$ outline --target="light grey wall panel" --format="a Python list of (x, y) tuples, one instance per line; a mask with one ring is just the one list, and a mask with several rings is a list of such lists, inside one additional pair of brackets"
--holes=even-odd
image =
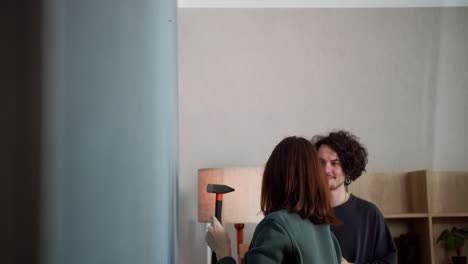
[(48, 1), (46, 12), (47, 72), (45, 102), (45, 152), (44, 238), (43, 259), (45, 263), (101, 263), (171, 263), (175, 261), (176, 239), (177, 135), (176, 3), (172, 1), (108, 1), (102, 0), (66, 1)]

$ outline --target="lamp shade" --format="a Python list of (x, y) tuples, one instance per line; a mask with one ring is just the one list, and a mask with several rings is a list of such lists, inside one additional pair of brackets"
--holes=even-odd
[(263, 172), (264, 168), (223, 168), (215, 169), (211, 168), (209, 169), (199, 169), (198, 174), (198, 218), (199, 222), (209, 222), (211, 216), (215, 215), (215, 200), (216, 194), (207, 192), (207, 184), (219, 184), (226, 185), (235, 189), (235, 191), (228, 193), (223, 196), (222, 213), (222, 223), (259, 223), (264, 217), (260, 209), (260, 197)]

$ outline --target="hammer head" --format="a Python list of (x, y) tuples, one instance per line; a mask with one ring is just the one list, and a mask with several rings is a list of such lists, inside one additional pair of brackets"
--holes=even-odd
[(207, 187), (207, 192), (210, 193), (223, 194), (231, 192), (236, 190), (226, 185), (214, 184), (208, 184)]

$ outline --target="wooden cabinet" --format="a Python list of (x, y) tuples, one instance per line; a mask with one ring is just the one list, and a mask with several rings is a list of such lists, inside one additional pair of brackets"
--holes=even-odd
[[(422, 258), (422, 263), (442, 264), (449, 263), (450, 256), (455, 252), (448, 253), (441, 244), (436, 244), (436, 240), (443, 229), (455, 226), (468, 225), (468, 172), (433, 172), (424, 170), (420, 171), (391, 173), (368, 173), (362, 176), (355, 182), (350, 185), (350, 192), (377, 205), (382, 212), (393, 235), (397, 239), (401, 234), (410, 232), (416, 234), (419, 239), (419, 251)], [(463, 249), (463, 254), (468, 256), (468, 244)]]

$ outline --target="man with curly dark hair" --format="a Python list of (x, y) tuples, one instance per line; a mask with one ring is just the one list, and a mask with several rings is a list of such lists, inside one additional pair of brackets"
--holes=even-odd
[(341, 131), (332, 132), (325, 136), (314, 136), (311, 141), (315, 146), (318, 152), (318, 156), (326, 176), (331, 194), (331, 206), (333, 207), (335, 214), (344, 224), (331, 226), (332, 231), (339, 241), (342, 251), (343, 259), (341, 264), (354, 263), (358, 264), (369, 263), (382, 263), (397, 264), (397, 259), (396, 248), (390, 232), (379, 209), (373, 204), (349, 193), (346, 187), (360, 177), (365, 170), (368, 161), (366, 148), (360, 143), (358, 138), (349, 132), (341, 130)]

